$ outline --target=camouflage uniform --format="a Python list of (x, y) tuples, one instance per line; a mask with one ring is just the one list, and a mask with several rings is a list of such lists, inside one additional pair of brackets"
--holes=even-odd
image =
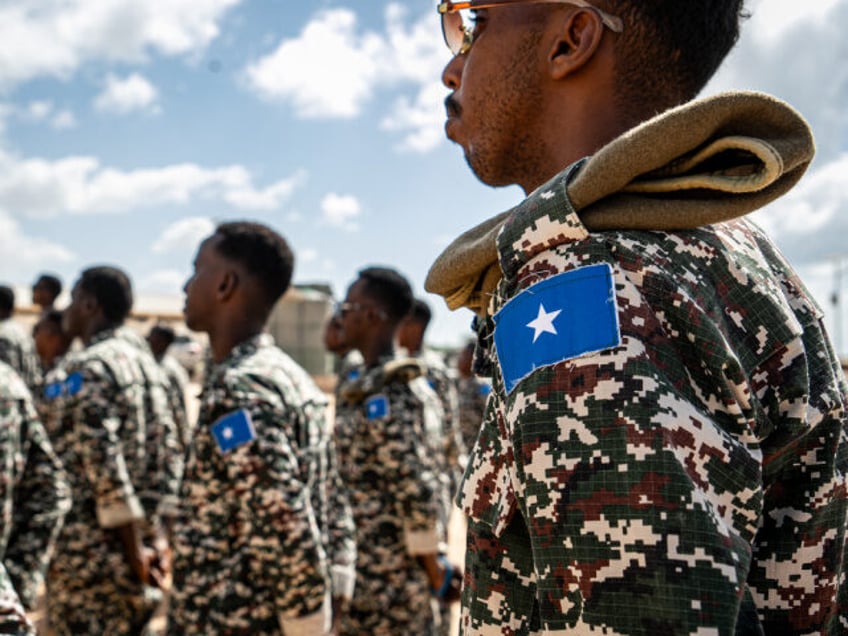
[(145, 339), (131, 328), (123, 326), (114, 331), (117, 337), (132, 345), (138, 352), (137, 360), (144, 379), (144, 408), (147, 468), (139, 494), (148, 522), (146, 530), (151, 538), (162, 532), (163, 524), (176, 515), (180, 483), (184, 466), (182, 445), (179, 432), (171, 411), (169, 379), (155, 360)]
[(181, 513), (175, 528), (174, 589), (169, 620), (169, 634), (321, 634), (329, 628), (331, 582), (322, 534), (331, 534), (318, 526), (329, 505), (321, 504), (322, 510), (314, 511), (312, 502), (327, 495), (323, 460), (326, 456), (328, 401), (306, 374), (264, 334), (238, 345), (223, 362), (209, 368), (202, 391), (197, 433), (191, 447), (182, 492)]
[(350, 496), (356, 528), (357, 555), (356, 586), (350, 613), (343, 620), (342, 633), (351, 635), (432, 634), (435, 628), (429, 583), (423, 569), (415, 560), (417, 554), (437, 553), (444, 538), (443, 529), (439, 523), (440, 489), (428, 434), (439, 439), (440, 428), (436, 419), (426, 431), (424, 406), (418, 392), (409, 386), (416, 378), (420, 381), (421, 367), (415, 360), (385, 360), (343, 385), (336, 420), (336, 435), (341, 475)]
[(99, 332), (84, 350), (66, 356), (61, 367), (51, 372), (46, 390), (51, 398), (46, 423), (47, 432), (68, 474), (73, 500), (48, 573), (47, 592), (49, 624), (59, 634), (140, 634), (158, 600), (158, 591), (143, 585), (129, 566), (120, 538), (114, 529), (130, 522), (140, 522), (143, 528), (152, 521), (145, 514), (142, 495), (162, 490), (154, 486), (147, 454), (146, 379), (139, 349), (118, 335), (118, 329)]
[(22, 381), (7, 364), (0, 362), (0, 454), (2, 470), (0, 474), (0, 502), (2, 502), (2, 517), (0, 517), (0, 554), (3, 558), (0, 562), (0, 633), (9, 634), (35, 634), (35, 629), (26, 616), (25, 611), (8, 575), (4, 564), (6, 560), (5, 550), (13, 524), (15, 485), (18, 475), (24, 466), (24, 456), (22, 445), (21, 430), (31, 418), (32, 407), (29, 392)]
[(33, 340), (12, 318), (0, 320), (0, 360), (12, 367), (24, 381), (32, 393), (36, 392), (40, 386), (41, 378), (40, 363), (36, 353)]
[(472, 376), (459, 378), (457, 386), (459, 422), (459, 428), (465, 448), (470, 450), (476, 441), (483, 417), (487, 400), (491, 390), (491, 383), (486, 379), (473, 375)]
[(10, 577), (25, 607), (30, 610), (35, 610), (39, 593), (43, 586), (46, 572), (66, 515), (71, 506), (70, 490), (62, 465), (52, 447), (45, 429), (31, 400), (27, 400), (24, 404), (26, 418), (22, 420), (20, 441), (23, 460), (23, 472), (17, 477), (12, 515), (11, 531), (5, 553), (4, 561)]
[[(479, 321), (480, 350), (490, 361), (494, 387), (457, 502), (470, 517), (462, 621), (464, 634), (622, 634), (845, 633), (848, 619), (844, 570), (848, 457), (844, 378), (821, 325), (822, 314), (781, 255), (756, 226), (744, 220), (677, 232), (625, 231), (587, 232), (566, 194), (569, 169), (535, 191), (513, 211), (497, 240), (502, 277), (489, 308), (490, 319)], [(591, 282), (590, 293), (575, 292)]]
[(168, 399), (183, 451), (184, 457), (193, 434), (193, 427), (188, 418), (186, 404), (186, 394), (189, 389), (189, 378), (188, 374), (181, 364), (172, 356), (165, 354), (158, 363), (165, 373), (168, 381)]

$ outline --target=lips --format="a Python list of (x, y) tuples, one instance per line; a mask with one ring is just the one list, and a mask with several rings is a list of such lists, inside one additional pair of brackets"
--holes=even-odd
[(446, 97), (444, 101), (446, 112), (448, 118), (453, 118), (461, 116), (461, 107), (454, 95), (455, 94), (451, 94)]

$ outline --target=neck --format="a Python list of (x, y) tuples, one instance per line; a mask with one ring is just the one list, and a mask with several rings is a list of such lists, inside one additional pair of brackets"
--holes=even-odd
[(360, 349), (365, 365), (369, 367), (374, 366), (378, 363), (380, 359), (385, 357), (390, 356), (394, 353), (394, 333), (378, 333), (373, 339)]
[(216, 364), (224, 360), (234, 348), (241, 344), (262, 333), (264, 327), (264, 323), (259, 324), (252, 322), (242, 320), (208, 331), (209, 341), (211, 351), (213, 359)]
[(94, 337), (103, 332), (110, 329), (115, 329), (121, 326), (122, 322), (112, 322), (105, 319), (93, 321), (82, 337), (84, 344), (88, 345)]

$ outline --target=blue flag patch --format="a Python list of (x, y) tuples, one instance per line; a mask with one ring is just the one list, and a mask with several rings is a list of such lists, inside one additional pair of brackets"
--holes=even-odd
[(210, 428), (212, 434), (216, 441), (220, 451), (224, 454), (255, 439), (255, 432), (249, 412), (243, 409), (220, 417)]
[(64, 390), (64, 382), (54, 382), (44, 387), (44, 395), (47, 400), (54, 400), (58, 398), (63, 394)]
[(574, 269), (544, 280), (526, 289), (511, 300), (494, 316), (496, 352), (507, 392), (511, 392), (517, 383), (538, 368), (554, 365), (564, 360), (616, 347), (621, 341), (617, 307), (611, 267), (607, 264), (598, 264)]
[(64, 391), (69, 396), (73, 396), (77, 394), (82, 390), (83, 384), (83, 375), (79, 372), (74, 372), (67, 377), (64, 383)]
[(389, 402), (385, 395), (380, 394), (370, 398), (365, 402), (366, 416), (368, 420), (381, 419), (389, 416), (390, 413)]

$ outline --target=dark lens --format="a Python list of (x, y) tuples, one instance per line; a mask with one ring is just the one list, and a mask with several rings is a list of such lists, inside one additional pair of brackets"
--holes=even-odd
[(449, 49), (454, 55), (458, 54), (462, 47), (464, 36), (463, 20), (459, 12), (442, 13), (442, 28), (445, 41)]

